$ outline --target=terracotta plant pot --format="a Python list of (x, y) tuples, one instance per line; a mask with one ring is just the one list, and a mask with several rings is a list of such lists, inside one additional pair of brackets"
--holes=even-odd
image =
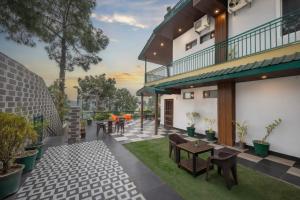
[(240, 150), (241, 149), (245, 149), (246, 144), (244, 143), (246, 142), (241, 142), (240, 140), (239, 145)]
[(253, 141), (255, 152), (256, 154), (263, 157), (269, 156), (268, 155), (270, 144), (268, 143), (262, 143), (261, 141), (255, 140)]
[(80, 129), (81, 138), (83, 139), (84, 137), (85, 139), (86, 133), (85, 129)]
[(25, 167), (23, 171), (23, 173), (28, 173), (26, 172), (32, 171), (35, 165), (38, 152), (38, 150), (27, 150), (29, 151), (25, 151), (24, 154), (17, 157), (16, 158), (16, 163), (25, 165)]
[(38, 152), (36, 158), (38, 160), (42, 157), (43, 153), (43, 143), (36, 143), (38, 144), (33, 144), (25, 148), (25, 150), (38, 150)]
[(188, 136), (193, 137), (194, 137), (195, 133), (195, 128), (193, 127), (187, 127), (187, 130)]
[(25, 166), (23, 165), (16, 165), (12, 167), (8, 173), (4, 174), (3, 175), (0, 170), (0, 174), (0, 199), (2, 199), (17, 192), (20, 186), (21, 182), (22, 173)]

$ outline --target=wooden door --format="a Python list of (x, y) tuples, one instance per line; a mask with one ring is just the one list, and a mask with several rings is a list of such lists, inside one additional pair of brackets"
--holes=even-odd
[(173, 121), (174, 103), (173, 99), (165, 99), (164, 112), (164, 122), (165, 126), (169, 127), (173, 127)]

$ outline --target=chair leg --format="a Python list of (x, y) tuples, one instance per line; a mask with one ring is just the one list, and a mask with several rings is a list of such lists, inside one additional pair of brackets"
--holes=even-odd
[(170, 142), (169, 144), (169, 158), (171, 158), (173, 147)]
[(222, 169), (219, 165), (218, 167), (218, 173), (221, 177), (222, 173)]
[(224, 169), (223, 167), (224, 180), (225, 178), (226, 185), (229, 190), (231, 189), (231, 182), (230, 173), (230, 169), (226, 167)]
[(231, 167), (232, 176), (233, 176), (235, 184), (238, 185), (237, 172), (237, 166), (235, 165)]

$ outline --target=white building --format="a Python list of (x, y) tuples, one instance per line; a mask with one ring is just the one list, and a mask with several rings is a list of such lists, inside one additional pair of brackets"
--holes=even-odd
[(196, 125), (196, 132), (203, 134), (207, 128), (203, 118), (208, 117), (217, 121), (214, 128), (217, 132), (218, 142), (225, 145), (233, 145), (239, 140), (236, 136), (234, 121), (246, 121), (249, 126), (246, 141), (247, 145), (253, 146), (252, 140), (262, 139), (265, 134), (265, 126), (276, 119), (280, 118), (284, 121), (271, 135), (268, 139), (270, 151), (295, 157), (300, 157), (300, 25), (300, 1), (290, 0), (242, 0), (238, 1), (206, 0), (181, 0), (167, 13), (162, 23), (156, 28), (139, 56), (140, 60), (162, 65), (158, 68), (147, 72), (145, 86), (155, 88), (161, 95), (161, 124), (185, 130), (187, 126), (186, 112), (200, 112), (201, 118)]

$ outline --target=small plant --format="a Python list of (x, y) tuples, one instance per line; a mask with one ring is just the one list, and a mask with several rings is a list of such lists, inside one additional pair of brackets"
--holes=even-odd
[(236, 126), (236, 131), (239, 138), (240, 143), (245, 143), (245, 138), (247, 134), (248, 126), (245, 121), (241, 123), (237, 122), (235, 122)]
[(94, 120), (99, 121), (108, 120), (109, 119), (111, 115), (108, 113), (104, 113), (106, 112), (102, 113), (99, 113), (95, 114), (94, 119)]
[(268, 138), (275, 128), (276, 128), (281, 124), (282, 120), (281, 118), (274, 120), (272, 123), (265, 127), (266, 128), (266, 132), (267, 132), (263, 139), (260, 141), (263, 143), (267, 143), (266, 140)]
[(188, 119), (189, 123), (188, 121), (188, 126), (194, 128), (195, 126), (196, 121), (200, 119), (200, 114), (196, 112), (188, 112), (186, 115)]
[(80, 126), (81, 128), (85, 128), (86, 126), (86, 121), (84, 120), (80, 120)]
[(12, 166), (14, 157), (23, 149), (26, 141), (27, 140), (35, 141), (37, 138), (37, 134), (32, 125), (32, 124), (27, 121), (24, 117), (20, 116), (10, 113), (0, 113), (0, 160), (3, 166), (2, 171), (3, 174), (7, 173)]
[(208, 127), (208, 130), (206, 130), (210, 133), (214, 132), (213, 127), (216, 122), (216, 120), (215, 119), (205, 118), (204, 119), (204, 120)]

